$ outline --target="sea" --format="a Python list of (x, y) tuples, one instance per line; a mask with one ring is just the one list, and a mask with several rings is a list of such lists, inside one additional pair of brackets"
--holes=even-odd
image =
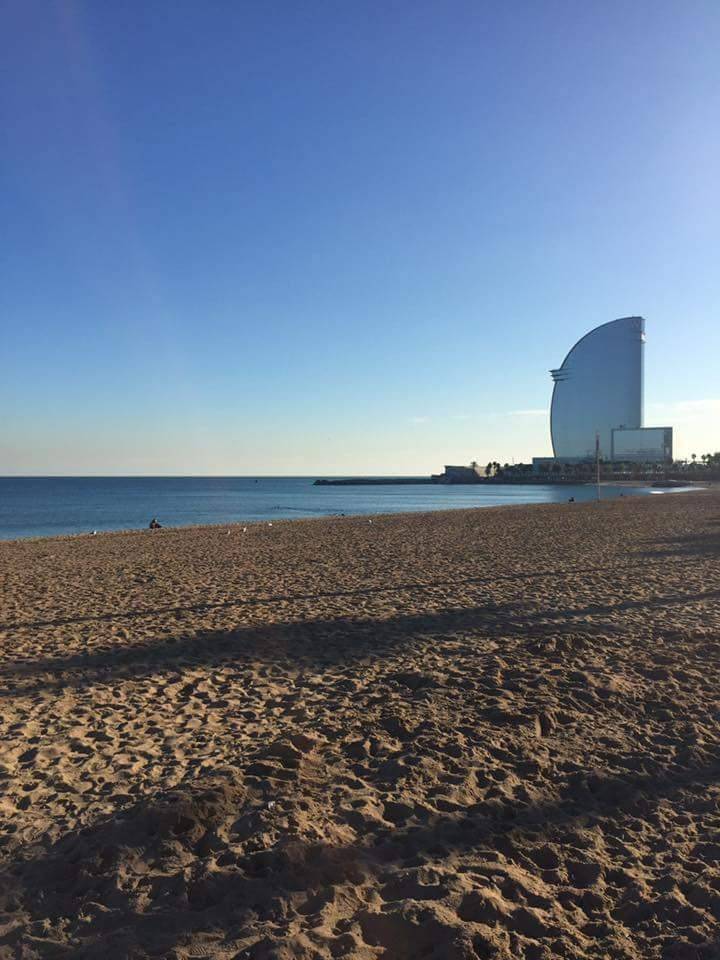
[[(276, 520), (289, 518), (400, 513), (507, 505), (592, 500), (597, 496), (593, 485), (529, 485), (511, 484), (460, 486), (413, 484), (389, 486), (314, 486), (315, 477), (257, 477), (0, 477), (0, 540), (146, 528), (153, 517), (166, 527)], [(658, 493), (646, 487), (601, 486), (602, 499)]]

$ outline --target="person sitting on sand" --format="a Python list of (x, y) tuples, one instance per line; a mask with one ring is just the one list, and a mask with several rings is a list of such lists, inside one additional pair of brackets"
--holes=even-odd
[(153, 517), (150, 522), (149, 527), (149, 529), (161, 529), (161, 525), (160, 524), (155, 517)]

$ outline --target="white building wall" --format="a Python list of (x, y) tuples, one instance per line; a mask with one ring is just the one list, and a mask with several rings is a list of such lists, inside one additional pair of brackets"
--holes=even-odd
[(614, 461), (660, 462), (672, 459), (672, 428), (666, 427), (647, 427), (637, 430), (613, 430), (613, 446), (612, 457)]

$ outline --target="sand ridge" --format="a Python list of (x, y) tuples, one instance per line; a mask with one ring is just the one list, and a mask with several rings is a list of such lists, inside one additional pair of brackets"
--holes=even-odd
[(516, 957), (694, 958), (716, 956), (720, 918), (719, 768), (720, 652), (720, 494), (709, 491), (606, 502), (369, 518), (349, 518), (119, 534), (0, 544), (0, 686), (3, 746), (0, 758), (0, 957), (437, 958)]

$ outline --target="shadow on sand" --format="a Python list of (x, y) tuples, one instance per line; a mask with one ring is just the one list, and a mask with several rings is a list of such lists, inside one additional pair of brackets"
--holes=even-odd
[[(670, 557), (720, 557), (720, 530), (712, 530), (707, 532), (696, 534), (689, 534), (684, 536), (659, 539), (651, 542), (654, 549), (642, 551), (640, 556), (647, 558)], [(720, 520), (715, 520), (710, 523), (715, 527), (720, 526)]]
[[(313, 593), (292, 593), (267, 596), (245, 597), (217, 602), (201, 602), (162, 607), (143, 608), (120, 611), (108, 611), (85, 616), (63, 617), (41, 620), (9, 622), (0, 625), (0, 630), (37, 630), (62, 626), (75, 626), (87, 623), (120, 622), (153, 618), (168, 615), (202, 614), (218, 610), (227, 610), (269, 606), (297, 602), (313, 602), (326, 599), (361, 598), (399, 593), (422, 594), (439, 589), (486, 584), (491, 585), (507, 582), (523, 582), (547, 579), (554, 581), (561, 579), (575, 580), (590, 574), (607, 574), (605, 567), (575, 567), (570, 569), (553, 569), (510, 574), (496, 574), (492, 576), (422, 582), (392, 583), (386, 585), (352, 589), (320, 591)], [(638, 567), (637, 560), (630, 563), (616, 565), (612, 571), (632, 570), (636, 572)]]
[[(276, 957), (267, 935), (283, 929), (291, 915), (306, 917), (319, 914), (338, 888), (374, 884), (384, 904), (415, 898), (427, 902), (448, 896), (443, 880), (422, 886), (412, 875), (412, 869), (434, 861), (475, 864), (471, 873), (479, 879), (484, 872), (500, 884), (506, 861), (537, 874), (549, 865), (530, 859), (545, 841), (562, 841), (572, 829), (604, 824), (622, 839), (624, 817), (649, 822), (658, 806), (685, 792), (683, 807), (703, 809), (707, 788), (720, 780), (720, 759), (717, 749), (696, 761), (613, 777), (586, 771), (563, 794), (543, 802), (474, 803), (451, 815), (409, 810), (403, 824), (377, 822), (353, 843), (337, 845), (294, 838), (281, 824), (286, 811), (281, 802), (276, 824), (261, 791), (239, 781), (186, 784), (140, 802), (105, 821), (67, 835), (51, 846), (22, 854), (0, 878), (0, 909), (18, 921), (4, 925), (4, 943), (17, 950), (41, 942), (43, 956), (113, 957), (182, 956), (172, 951), (202, 934), (219, 948), (221, 940), (243, 939), (254, 946), (244, 957)], [(655, 907), (622, 869), (605, 868), (604, 880), (610, 913), (632, 928), (653, 918)], [(369, 911), (358, 904), (355, 917), (367, 942), (385, 948), (392, 960), (407, 960), (425, 953), (416, 937), (424, 935), (422, 924), (407, 931), (417, 939), (399, 943), (387, 915)], [(582, 874), (594, 864), (576, 863), (577, 849), (566, 863), (551, 868), (569, 871), (566, 886), (578, 888), (566, 905), (575, 910), (589, 884)], [(526, 899), (531, 906), (555, 910), (552, 902), (521, 888), (502, 891), (517, 904), (514, 914), (499, 919), (511, 924)], [(454, 935), (455, 927), (442, 926), (430, 911), (426, 919), (432, 942)], [(458, 909), (458, 920), (476, 920), (477, 903), (467, 889)], [(709, 844), (697, 835), (689, 855), (701, 861)], [(551, 924), (530, 933), (542, 942), (558, 937)], [(642, 770), (647, 758), (640, 754), (625, 758), (627, 767)], [(698, 957), (709, 956), (710, 946), (695, 941)], [(66, 945), (53, 952), (53, 937), (60, 937)]]
[(184, 668), (290, 658), (303, 668), (319, 668), (363, 658), (393, 655), (420, 639), (440, 635), (468, 633), (487, 638), (538, 638), (578, 633), (588, 637), (613, 635), (622, 628), (622, 615), (628, 611), (653, 612), (692, 604), (714, 604), (720, 596), (720, 589), (561, 609), (530, 607), (522, 602), (398, 615), (383, 619), (356, 620), (350, 618), (242, 626), (232, 631), (213, 631), (153, 640), (137, 644), (119, 644), (65, 657), (51, 657), (5, 664), (0, 673), (4, 697), (27, 694), (39, 691), (125, 680)]

